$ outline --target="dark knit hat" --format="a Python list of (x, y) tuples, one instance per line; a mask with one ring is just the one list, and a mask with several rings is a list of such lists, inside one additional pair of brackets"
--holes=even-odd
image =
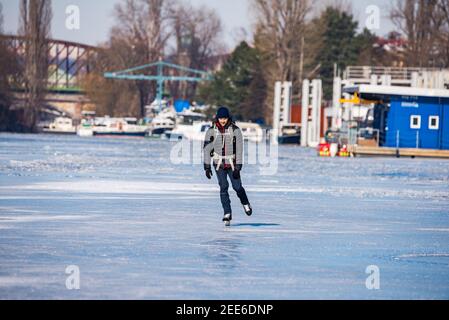
[(230, 118), (230, 114), (229, 110), (225, 107), (220, 107), (217, 111), (216, 117), (217, 119), (226, 118)]

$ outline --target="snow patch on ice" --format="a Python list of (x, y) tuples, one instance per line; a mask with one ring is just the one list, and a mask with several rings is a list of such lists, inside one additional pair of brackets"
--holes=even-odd
[[(62, 182), (51, 182), (24, 185), (8, 186), (0, 186), (0, 190), (23, 190), (56, 191), (70, 193), (120, 194), (128, 194), (163, 195), (172, 194), (178, 196), (210, 196), (217, 193), (218, 188), (217, 184), (203, 184), (172, 182), (161, 182), (152, 180), (146, 181), (110, 180), (78, 180), (80, 181)], [(265, 193), (276, 194), (280, 193), (289, 194), (293, 193), (310, 194), (325, 194), (329, 196), (346, 196), (356, 198), (399, 198), (438, 199), (449, 200), (449, 192), (432, 190), (400, 189), (394, 189), (375, 187), (358, 188), (345, 186), (338, 187), (326, 186), (321, 187), (315, 186), (283, 185), (271, 186), (273, 185), (257, 185), (251, 184), (246, 187), (247, 191), (254, 193)]]
[(213, 188), (207, 185), (192, 184), (184, 183), (170, 183), (151, 181), (147, 182), (143, 181), (103, 181), (99, 180), (89, 181), (74, 181), (69, 183), (65, 182), (54, 182), (40, 183), (29, 185), (21, 185), (9, 187), (0, 187), (0, 189), (32, 190), (70, 192), (85, 193), (102, 193), (121, 194), (125, 193), (142, 194), (193, 194), (214, 192)]
[(407, 254), (401, 255), (397, 257), (398, 259), (405, 258), (417, 258), (424, 257), (422, 258), (433, 257), (449, 257), (449, 253), (424, 253), (420, 254)]
[(92, 219), (95, 217), (92, 215), (87, 216), (77, 215), (38, 215), (16, 216), (18, 215), (12, 216), (8, 216), (2, 215), (0, 218), (0, 223), (23, 223), (27, 222), (48, 221), (52, 221), (73, 220), (88, 219)]
[(417, 230), (421, 231), (436, 232), (449, 232), (449, 228), (420, 228)]
[(41, 277), (19, 276), (21, 277), (9, 276), (0, 276), (0, 287), (5, 287), (3, 288), (11, 287), (15, 287), (24, 286), (28, 287), (32, 286), (48, 284), (52, 282), (49, 280), (45, 280)]

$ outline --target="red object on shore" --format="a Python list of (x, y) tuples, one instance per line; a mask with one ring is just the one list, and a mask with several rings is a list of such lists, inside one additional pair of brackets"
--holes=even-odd
[(319, 156), (324, 157), (330, 157), (330, 143), (321, 143), (320, 145), (319, 143), (318, 150)]

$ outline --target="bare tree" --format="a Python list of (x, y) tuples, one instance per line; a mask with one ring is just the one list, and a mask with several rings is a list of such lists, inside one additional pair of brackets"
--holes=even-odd
[[(5, 41), (0, 38), (0, 131), (6, 130), (8, 125), (9, 111), (11, 97), (10, 96), (9, 79), (11, 72), (11, 61), (12, 55), (9, 51)], [(4, 33), (3, 32), (3, 22), (2, 5), (0, 2), (0, 34)]]
[[(167, 42), (170, 36), (168, 25), (170, 13), (171, 0), (125, 0), (115, 6), (115, 16), (118, 22), (111, 30), (111, 41), (110, 45), (121, 49), (117, 51), (116, 61), (122, 61), (116, 66), (120, 68), (127, 68), (150, 63), (162, 59)], [(147, 82), (137, 81), (136, 85), (139, 91), (140, 101), (141, 115), (144, 115), (144, 107), (148, 104), (149, 100), (150, 94), (155, 95), (155, 84), (152, 85)]]
[[(134, 84), (131, 82), (122, 82), (106, 79), (100, 74), (92, 73), (85, 76), (82, 82), (82, 86), (87, 95), (95, 105), (96, 114), (100, 116), (125, 117), (131, 116), (140, 117), (140, 106), (139, 95)], [(108, 57), (112, 53), (103, 51), (97, 59), (97, 63)]]
[(327, 8), (333, 8), (340, 12), (344, 12), (350, 14), (354, 12), (351, 0), (322, 0), (320, 6), (316, 6), (317, 11), (316, 14), (318, 14)]
[(268, 92), (266, 106), (267, 113), (264, 117), (268, 120), (271, 119), (273, 94), (270, 88), (274, 88), (274, 81), (291, 81), (295, 82), (295, 87), (299, 87), (298, 83), (302, 81), (301, 76), (301, 72), (304, 46), (305, 26), (306, 18), (311, 9), (309, 0), (253, 0), (252, 3), (256, 14), (255, 37), (255, 44), (262, 54), (265, 62), (265, 70), (268, 87)]
[(449, 66), (449, 0), (441, 0), (438, 1), (436, 13), (434, 19), (433, 18), (434, 25), (439, 26), (439, 30), (436, 34), (436, 44), (438, 55), (436, 65), (441, 67), (448, 68)]
[(443, 21), (439, 12), (442, 2), (439, 0), (397, 0), (391, 11), (390, 16), (392, 21), (407, 38), (407, 46), (406, 63), (408, 66), (421, 67), (436, 67), (438, 52), (437, 42), (439, 38), (441, 25)]
[(25, 66), (25, 104), (26, 108), (24, 122), (24, 126), (29, 130), (33, 132), (36, 128), (37, 116), (45, 98), (48, 70), (48, 51), (47, 40), (50, 35), (50, 31), (52, 15), (51, 0), (22, 0), (20, 3), (20, 32), (26, 39)]
[[(17, 122), (11, 121), (12, 113), (9, 111), (13, 101), (13, 93), (12, 88), (20, 86), (24, 81), (21, 81), (23, 73), (22, 66), (19, 62), (19, 58), (15, 51), (11, 47), (7, 38), (0, 36), (0, 131), (13, 130)], [(2, 5), (0, 2), (0, 34), (3, 34), (3, 24)]]
[[(172, 14), (172, 24), (175, 46), (172, 51), (177, 63), (184, 66), (194, 69), (205, 69), (212, 68), (211, 58), (214, 56), (224, 52), (224, 47), (220, 41), (220, 37), (222, 30), (222, 24), (220, 18), (214, 10), (205, 7), (195, 8), (189, 5), (181, 4), (173, 9)], [(181, 96), (186, 99), (192, 98), (195, 94), (197, 87), (197, 82), (180, 82), (171, 84), (171, 89), (175, 96)]]

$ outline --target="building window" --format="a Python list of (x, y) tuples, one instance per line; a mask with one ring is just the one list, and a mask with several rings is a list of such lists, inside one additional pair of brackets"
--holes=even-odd
[(432, 130), (438, 130), (439, 128), (439, 116), (430, 116), (429, 119), (429, 129)]
[(421, 127), (421, 116), (417, 115), (413, 115), (411, 116), (410, 127), (412, 129), (420, 129)]

